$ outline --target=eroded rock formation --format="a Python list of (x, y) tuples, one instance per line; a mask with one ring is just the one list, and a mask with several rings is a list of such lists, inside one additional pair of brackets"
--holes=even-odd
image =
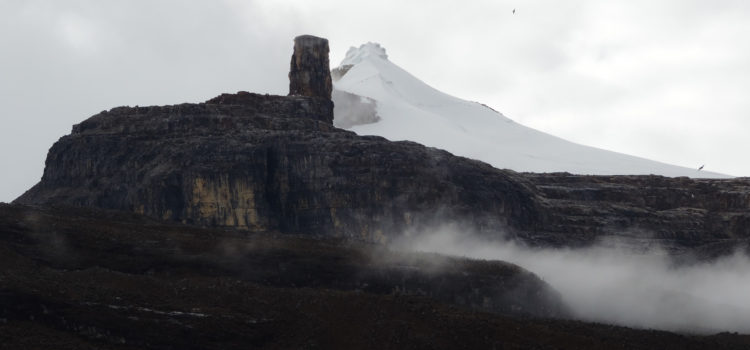
[(489, 229), (530, 224), (536, 216), (532, 196), (515, 173), (498, 171), (483, 163), (453, 156), (446, 152), (409, 142), (391, 142), (379, 137), (361, 137), (309, 116), (315, 111), (328, 109), (316, 99), (239, 94), (221, 96), (206, 103), (159, 107), (116, 108), (92, 117), (73, 128), (73, 133), (60, 139), (50, 151), (42, 181), (16, 201), (23, 203), (58, 203), (134, 211), (158, 218), (208, 226), (229, 226), (253, 229), (337, 235), (379, 241), (407, 226), (425, 226), (437, 219), (469, 220)]
[(331, 100), (332, 84), (328, 59), (329, 49), (328, 40), (310, 35), (303, 35), (294, 38), (294, 51), (292, 56), (289, 76), (290, 84), (289, 95), (293, 96), (296, 95), (321, 98)]

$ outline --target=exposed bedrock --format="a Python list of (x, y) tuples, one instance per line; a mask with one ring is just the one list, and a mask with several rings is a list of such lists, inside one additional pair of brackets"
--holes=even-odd
[(730, 252), (739, 245), (745, 247), (750, 236), (750, 178), (724, 179), (692, 179), (684, 177), (676, 178), (657, 176), (586, 176), (563, 173), (545, 174), (524, 174), (525, 178), (532, 183), (542, 214), (539, 232), (543, 232), (543, 240), (555, 237), (551, 243), (558, 245), (568, 245), (572, 242), (589, 242), (606, 237), (615, 237), (624, 242), (654, 241), (670, 247), (683, 248), (701, 247), (701, 254), (714, 255)]
[[(467, 220), (482, 228), (495, 230), (507, 227), (527, 227), (536, 221), (537, 211), (530, 190), (516, 173), (499, 171), (484, 163), (454, 156), (446, 152), (409, 142), (391, 142), (379, 137), (362, 137), (307, 116), (310, 110), (320, 109), (314, 99), (253, 95), (248, 106), (240, 96), (225, 95), (206, 103), (144, 108), (117, 108), (97, 115), (75, 126), (73, 133), (60, 139), (49, 152), (42, 181), (18, 199), (19, 203), (59, 203), (133, 211), (162, 219), (209, 226), (230, 226), (253, 229), (341, 235), (379, 242), (407, 227), (426, 227), (438, 220)], [(275, 104), (274, 108), (258, 108)], [(297, 106), (303, 100), (305, 108)]]

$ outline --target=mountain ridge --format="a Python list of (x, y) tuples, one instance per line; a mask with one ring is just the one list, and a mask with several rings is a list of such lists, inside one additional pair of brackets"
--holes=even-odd
[[(362, 135), (377, 135), (392, 140), (410, 140), (429, 146), (447, 150), (454, 154), (484, 161), (500, 169), (510, 169), (521, 172), (566, 172), (582, 175), (642, 175), (685, 176), (699, 178), (726, 178), (731, 176), (667, 164), (624, 154), (581, 145), (521, 125), (483, 104), (464, 100), (451, 96), (429, 86), (388, 59), (385, 49), (376, 43), (366, 43), (357, 48), (351, 47), (339, 66), (333, 69), (334, 89), (375, 100), (379, 120), (373, 122), (350, 126), (346, 122), (339, 124)], [(357, 117), (340, 113), (337, 118), (344, 120)]]

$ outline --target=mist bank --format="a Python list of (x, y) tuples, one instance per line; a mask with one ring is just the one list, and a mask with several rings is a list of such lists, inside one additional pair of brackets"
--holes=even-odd
[(708, 261), (691, 261), (684, 259), (678, 262), (656, 245), (643, 248), (608, 239), (586, 248), (566, 248), (560, 249), (527, 247), (509, 240), (490, 240), (478, 237), (461, 225), (443, 225), (428, 231), (406, 233), (391, 245), (397, 249), (439, 253), (477, 259), (500, 260), (514, 263), (536, 274), (562, 294), (563, 300), (578, 319), (626, 326), (705, 334), (725, 331), (750, 333), (750, 310), (746, 298), (750, 293), (750, 258), (740, 251)]

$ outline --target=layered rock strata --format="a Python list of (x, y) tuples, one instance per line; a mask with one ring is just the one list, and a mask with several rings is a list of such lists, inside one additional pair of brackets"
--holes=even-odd
[(318, 104), (319, 99), (242, 94), (224, 95), (204, 103), (159, 107), (122, 107), (98, 114), (75, 126), (71, 134), (60, 139), (49, 152), (42, 181), (18, 199), (19, 203), (58, 203), (132, 211), (163, 219), (207, 226), (228, 226), (258, 230), (271, 230), (355, 237), (371, 241), (385, 241), (386, 237), (407, 228), (428, 227), (438, 220), (467, 220), (486, 230), (531, 226), (537, 215), (532, 194), (517, 173), (496, 171), (489, 165), (409, 142), (391, 142), (379, 137), (361, 137), (320, 120), (318, 113), (327, 112), (329, 104)]
[(750, 178), (724, 179), (709, 179), (671, 178), (659, 176), (586, 176), (563, 173), (546, 174), (523, 174), (534, 190), (541, 213), (538, 225), (538, 238), (550, 245), (586, 244), (606, 238), (615, 238), (620, 242), (644, 247), (650, 244), (659, 244), (667, 248), (682, 249), (701, 246), (700, 253), (711, 256), (731, 252), (738, 244), (746, 248), (750, 234)]

